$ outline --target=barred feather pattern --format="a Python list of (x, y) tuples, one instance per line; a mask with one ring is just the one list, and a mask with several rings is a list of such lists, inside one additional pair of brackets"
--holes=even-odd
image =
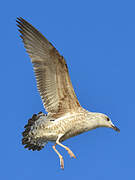
[(37, 86), (44, 106), (47, 112), (53, 114), (53, 118), (55, 115), (61, 117), (61, 114), (64, 114), (70, 111), (77, 110), (80, 106), (79, 102), (74, 91), (69, 75), (68, 68), (65, 60), (63, 56), (61, 56), (54, 46), (36, 29), (29, 23), (25, 20), (22, 18), (17, 18), (17, 25), (19, 28), (20, 35), (23, 41), (24, 45), (24, 46), (30, 57), (33, 65), (36, 78), (37, 82)]
[[(37, 138), (36, 135), (36, 126), (39, 126), (35, 124), (39, 124), (38, 121), (41, 122), (41, 119), (45, 120), (46, 118), (46, 114), (45, 114), (41, 112), (37, 113), (39, 114), (35, 114), (28, 120), (28, 124), (24, 126), (25, 129), (23, 133), (22, 132), (23, 137), (22, 140), (22, 144), (25, 145), (24, 148), (28, 148), (30, 150), (36, 151), (35, 150), (39, 151), (46, 145), (47, 141), (44, 140), (44, 142), (42, 138)], [(35, 127), (35, 131), (33, 130)]]

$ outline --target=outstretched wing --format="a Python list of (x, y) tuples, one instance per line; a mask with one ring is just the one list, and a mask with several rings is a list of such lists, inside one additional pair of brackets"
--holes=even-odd
[(22, 18), (17, 18), (17, 25), (21, 34), (20, 37), (23, 39), (24, 45), (31, 59), (34, 69), (37, 82), (37, 86), (41, 96), (43, 104), (45, 108), (48, 113), (58, 114), (65, 113), (69, 111), (74, 110), (80, 106), (80, 105), (74, 91), (69, 75), (67, 65), (64, 59), (48, 40), (38, 31), (30, 24), (25, 20)]

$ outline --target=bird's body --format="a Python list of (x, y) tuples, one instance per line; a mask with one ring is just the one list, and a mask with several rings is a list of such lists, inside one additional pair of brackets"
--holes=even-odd
[(36, 114), (29, 120), (27, 125), (25, 125), (25, 130), (23, 134), (22, 144), (24, 144), (26, 148), (34, 150), (41, 150), (45, 145), (48, 141), (52, 141), (56, 143), (53, 147), (54, 150), (58, 155), (60, 159), (61, 168), (64, 168), (64, 162), (62, 157), (60, 153), (56, 150), (55, 146), (57, 144), (66, 149), (71, 157), (76, 157), (73, 153), (68, 147), (64, 146), (61, 142), (72, 137), (87, 131), (94, 129), (98, 127), (107, 127), (115, 129), (116, 131), (120, 131), (111, 121), (105, 114), (99, 113), (90, 112), (82, 108), (75, 94), (69, 75), (67, 65), (64, 59), (48, 40), (38, 31), (30, 24), (22, 18), (18, 18), (17, 22), (21, 36), (22, 40), (23, 38), (24, 45), (31, 59), (34, 68), (35, 74), (37, 81), (37, 86), (39, 91), (45, 108), (48, 113), (49, 114), (45, 114), (41, 112), (36, 115)]
[[(49, 141), (54, 141), (54, 142), (58, 139), (59, 135), (63, 135), (62, 136), (60, 140), (61, 142), (65, 140), (80, 134), (96, 128), (101, 125), (99, 123), (95, 124), (96, 115), (95, 117), (92, 112), (89, 112), (82, 108), (78, 108), (78, 111), (74, 112), (71, 112), (64, 114), (60, 117), (55, 119), (55, 118), (50, 115), (44, 115), (43, 113), (36, 115), (32, 116), (38, 117), (37, 118), (34, 122), (30, 128), (29, 135), (29, 141), (27, 140), (27, 143), (28, 145), (30, 140), (31, 142), (31, 139), (35, 139), (37, 142), (38, 138), (40, 143), (37, 145), (42, 146), (45, 144)], [(23, 133), (24, 135), (24, 139), (28, 137), (25, 136), (28, 135), (27, 130)], [(89, 122), (89, 123), (87, 122), (88, 120)], [(34, 144), (36, 145), (38, 143)], [(27, 129), (27, 125), (26, 128)]]
[(45, 115), (42, 113), (38, 115), (34, 115), (33, 118), (36, 117), (38, 117), (37, 118), (32, 125), (33, 126), (30, 126), (29, 136), (29, 140), (28, 142), (28, 138), (25, 137), (28, 136), (27, 131), (27, 127), (26, 125), (26, 129), (23, 134), (24, 134), (24, 140), (25, 138), (27, 140), (25, 144), (29, 144), (29, 141), (31, 142), (31, 139), (35, 139), (36, 142), (38, 138), (40, 141), (38, 142), (40, 142), (39, 146), (43, 146), (43, 144), (49, 141), (56, 141), (59, 135), (63, 135), (63, 138), (62, 136), (61, 141), (63, 141), (69, 138), (82, 133), (82, 132), (86, 131), (85, 125), (87, 113), (89, 113), (81, 108), (77, 110), (79, 111), (77, 112), (72, 112), (74, 113), (69, 112), (58, 118), (55, 118), (50, 115)]

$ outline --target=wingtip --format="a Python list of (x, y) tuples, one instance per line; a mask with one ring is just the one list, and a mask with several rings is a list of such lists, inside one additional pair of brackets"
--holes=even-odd
[(17, 17), (16, 20), (17, 23), (21, 21), (21, 17)]
[(16, 19), (16, 23), (18, 24), (16, 24), (18, 28), (18, 30), (22, 35), (22, 31), (23, 25), (25, 22), (25, 20), (21, 17), (17, 17)]
[(17, 17), (16, 19), (16, 23), (18, 24), (15, 24), (19, 27), (20, 24), (21, 26), (21, 21), (22, 23), (21, 18), (22, 17)]
[(16, 22), (20, 24), (21, 23), (26, 22), (26, 20), (20, 16), (21, 17), (17, 17), (16, 20)]

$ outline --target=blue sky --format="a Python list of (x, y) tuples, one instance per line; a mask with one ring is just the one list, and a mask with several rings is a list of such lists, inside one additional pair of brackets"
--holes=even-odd
[[(135, 179), (135, 145), (134, 141), (135, 133), (135, 120), (134, 116), (135, 108), (135, 20), (134, 1), (122, 1), (118, 0), (108, 1), (103, 0), (101, 1), (74, 1), (70, 0), (66, 1), (56, 1), (42, 0), (34, 1), (30, 0), (16, 1), (5, 1), (1, 2), (0, 20), (1, 26), (0, 31), (1, 61), (0, 80), (1, 84), (0, 93), (1, 124), (0, 133), (0, 140), (1, 145), (0, 152), (1, 156), (0, 161), (0, 179), (8, 180), (9, 179), (19, 180), (30, 179), (53, 179), (58, 180), (77, 179), (79, 180), (83, 178), (95, 180), (99, 179), (108, 180), (121, 179), (125, 180), (130, 179)], [(41, 152), (34, 152), (24, 149), (21, 143), (21, 134), (24, 126), (29, 118), (34, 114), (44, 110), (39, 94), (36, 87), (36, 83), (30, 60), (24, 49), (23, 45), (19, 37), (15, 21), (17, 16), (21, 16), (30, 22), (48, 38), (65, 58), (67, 62), (72, 82), (76, 93), (81, 105), (87, 109), (93, 111), (105, 113), (112, 119), (113, 123), (119, 127), (121, 132), (117, 133), (110, 129), (104, 128), (100, 128), (65, 141), (64, 144), (70, 147), (77, 156), (76, 160), (70, 158), (64, 149), (57, 147), (64, 156), (65, 164), (65, 169), (63, 172), (59, 167), (59, 160), (57, 156), (51, 148), (52, 144), (48, 144)]]

